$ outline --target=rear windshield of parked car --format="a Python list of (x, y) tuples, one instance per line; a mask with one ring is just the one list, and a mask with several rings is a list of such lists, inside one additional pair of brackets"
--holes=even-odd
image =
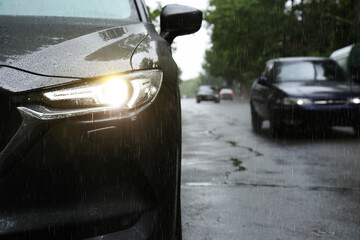
[(64, 17), (89, 18), (116, 19), (125, 19), (130, 18), (132, 11), (131, 1), (127, 0), (0, 0), (0, 15), (21, 16), (41, 16)]
[(345, 81), (345, 78), (343, 72), (339, 66), (335, 62), (331, 61), (303, 61), (299, 62), (284, 62), (276, 64), (274, 75), (275, 82), (301, 81)]

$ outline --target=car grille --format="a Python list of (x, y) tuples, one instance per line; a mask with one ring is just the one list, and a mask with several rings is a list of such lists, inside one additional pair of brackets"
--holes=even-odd
[(343, 105), (347, 103), (347, 99), (316, 99), (318, 100), (314, 100), (314, 104), (319, 105)]
[(1, 151), (5, 148), (12, 138), (20, 126), (22, 121), (21, 115), (20, 114), (15, 105), (10, 99), (8, 95), (0, 93), (0, 151)]

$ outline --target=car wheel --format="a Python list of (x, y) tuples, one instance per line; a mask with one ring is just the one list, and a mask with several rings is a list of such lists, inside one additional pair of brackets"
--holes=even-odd
[(282, 124), (280, 120), (279, 120), (274, 116), (273, 115), (270, 119), (270, 128), (271, 134), (273, 138), (279, 138), (283, 137), (285, 132), (284, 129), (284, 124)]
[(321, 126), (319, 130), (320, 130), (320, 134), (326, 135), (330, 133), (332, 128), (332, 126), (327, 124), (323, 124), (325, 125)]
[(220, 99), (215, 99), (214, 102), (216, 103), (220, 103)]
[(178, 240), (182, 240), (182, 227), (181, 208), (180, 191), (180, 187), (179, 185), (177, 203), (176, 209), (177, 208), (176, 222), (175, 239)]
[(201, 102), (200, 98), (196, 98), (196, 103), (200, 103)]
[(355, 125), (353, 126), (355, 133), (359, 138), (360, 136), (360, 124)]
[(251, 118), (252, 128), (254, 132), (259, 132), (261, 129), (263, 120), (257, 113), (252, 105), (251, 106)]
[(149, 117), (148, 119), (154, 124), (150, 127), (157, 138), (150, 140), (153, 141), (152, 151), (158, 153), (148, 165), (142, 167), (148, 171), (157, 172), (160, 177), (151, 176), (154, 188), (155, 195), (159, 203), (157, 210), (156, 222), (153, 234), (151, 239), (177, 239), (181, 240), (181, 214), (180, 197), (181, 163), (181, 114), (179, 90), (177, 84), (166, 85), (168, 86), (163, 85), (156, 99), (150, 109), (158, 113), (156, 119)]

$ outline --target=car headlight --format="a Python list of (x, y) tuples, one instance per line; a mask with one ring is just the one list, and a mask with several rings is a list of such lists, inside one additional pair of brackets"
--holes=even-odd
[(286, 97), (282, 99), (282, 104), (288, 106), (296, 105), (299, 106), (312, 105), (312, 101), (310, 99), (306, 98), (298, 98), (290, 97)]
[(358, 104), (356, 105), (360, 104), (360, 97), (353, 97), (355, 98), (351, 98), (350, 101), (352, 104)]
[(45, 92), (34, 98), (43, 103), (42, 106), (37, 106), (31, 105), (27, 107), (18, 107), (22, 112), (26, 112), (40, 119), (46, 119), (61, 118), (103, 111), (110, 111), (114, 110), (120, 112), (122, 118), (134, 115), (146, 107), (150, 105), (155, 98), (161, 86), (163, 75), (162, 70), (147, 70), (145, 71), (140, 71), (127, 74), (122, 74), (99, 78), (89, 81), (74, 85), (70, 85)]

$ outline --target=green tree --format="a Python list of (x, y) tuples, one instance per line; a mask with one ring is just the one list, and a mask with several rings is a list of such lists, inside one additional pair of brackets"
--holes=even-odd
[(210, 5), (205, 14), (205, 19), (212, 28), (212, 47), (206, 52), (204, 68), (211, 75), (224, 77), (230, 83), (235, 80), (245, 84), (252, 81), (260, 72), (268, 59), (279, 57), (312, 55), (319, 56), (327, 56), (334, 50), (356, 42), (359, 33), (355, 31), (355, 26), (359, 27), (360, 20), (359, 8), (359, 0), (265, 0), (210, 0)]
[(151, 10), (147, 5), (147, 9), (150, 14), (151, 19), (156, 22), (158, 17), (159, 17), (161, 13), (162, 7), (160, 3), (161, 2), (157, 2), (157, 7), (153, 10)]

